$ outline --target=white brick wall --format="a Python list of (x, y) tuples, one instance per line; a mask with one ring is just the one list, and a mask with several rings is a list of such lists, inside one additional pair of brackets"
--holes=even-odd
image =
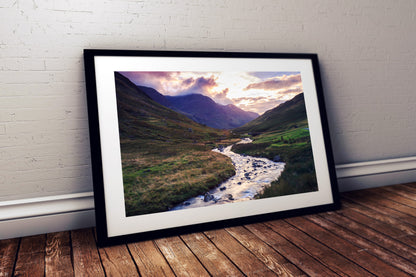
[(92, 190), (90, 168), (86, 103), (83, 72), (82, 49), (89, 48), (179, 50), (294, 52), (317, 52), (320, 58), (336, 160), (337, 164), (411, 156), (416, 155), (416, 95), (415, 91), (416, 83), (416, 1), (392, 0), (377, 1), (363, 0), (336, 1), (332, 0), (297, 0), (287, 1), (265, 0), (145, 0), (141, 1), (127, 0), (100, 1), (72, 0), (0, 0), (0, 201), (5, 200), (88, 191)]

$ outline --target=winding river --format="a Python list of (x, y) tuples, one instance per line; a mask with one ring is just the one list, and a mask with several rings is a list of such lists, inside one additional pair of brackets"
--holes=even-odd
[[(260, 158), (238, 154), (231, 151), (232, 145), (222, 149), (213, 149), (212, 151), (218, 152), (231, 158), (232, 162), (235, 167), (236, 174), (215, 188), (204, 194), (192, 198), (173, 208), (172, 210), (176, 210), (208, 206), (219, 204), (230, 203), (250, 200), (263, 191), (265, 187), (269, 186), (271, 182), (279, 178), (284, 169), (285, 163), (281, 162), (274, 162), (265, 158)], [(251, 143), (252, 139), (246, 138), (237, 143)]]

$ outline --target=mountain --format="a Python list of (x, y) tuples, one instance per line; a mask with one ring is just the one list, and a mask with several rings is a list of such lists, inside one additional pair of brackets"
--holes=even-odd
[(204, 137), (208, 134), (216, 131), (210, 128), (205, 127), (191, 120), (182, 114), (174, 111), (154, 101), (143, 89), (138, 87), (127, 78), (118, 73), (115, 73), (115, 78), (117, 101), (117, 105), (119, 128), (120, 136), (122, 140), (129, 139), (137, 140), (139, 139), (168, 141), (166, 140), (196, 140)]
[(141, 86), (137, 86), (140, 90), (146, 94), (152, 99), (156, 102), (166, 107), (170, 107), (171, 105), (167, 98), (166, 97), (153, 88), (149, 87)]
[(149, 97), (146, 92), (139, 88), (121, 74), (115, 73), (115, 81), (122, 167), (124, 200), (126, 216), (130, 216), (160, 212), (165, 212), (192, 197), (203, 194), (235, 175), (235, 170), (230, 158), (211, 150), (220, 144), (222, 140), (230, 138), (230, 130), (220, 130), (204, 126), (173, 110), (161, 105)]
[(259, 116), (258, 114), (244, 111), (233, 105), (222, 105), (218, 104), (208, 97), (200, 94), (188, 94), (190, 95), (178, 96), (168, 96), (166, 97), (174, 108), (188, 115), (191, 115), (190, 118), (202, 124), (219, 129), (232, 129), (241, 126)]
[(262, 115), (250, 122), (240, 127), (233, 130), (234, 132), (241, 133), (246, 133), (250, 132), (255, 133), (259, 133), (267, 131), (274, 131), (278, 130), (289, 129), (291, 126), (294, 127), (298, 125), (304, 124), (307, 122), (307, 118), (304, 98), (304, 94), (300, 93), (291, 99), (283, 103), (272, 109), (267, 111)]
[(218, 129), (232, 129), (243, 125), (259, 116), (257, 113), (245, 111), (233, 105), (220, 105), (208, 97), (200, 94), (192, 94), (180, 96), (165, 96), (161, 94), (156, 90), (152, 88), (143, 86), (136, 86), (142, 91), (146, 93), (151, 98), (158, 103), (181, 113), (185, 115), (189, 118), (201, 124)]

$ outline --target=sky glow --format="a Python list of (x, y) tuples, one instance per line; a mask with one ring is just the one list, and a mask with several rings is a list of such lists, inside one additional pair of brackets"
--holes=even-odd
[(292, 98), (303, 91), (300, 72), (119, 72), (137, 85), (152, 87), (162, 94), (172, 96), (191, 94), (193, 93), (202, 94), (211, 98), (216, 102), (223, 105), (232, 104), (244, 110), (255, 112), (261, 114)]

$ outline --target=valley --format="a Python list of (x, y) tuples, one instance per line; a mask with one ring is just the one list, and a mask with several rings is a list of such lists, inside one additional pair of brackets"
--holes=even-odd
[(310, 137), (304, 101), (303, 93), (273, 109), (268, 111), (258, 118), (247, 124), (232, 131), (237, 134), (250, 134), (253, 140), (253, 144), (241, 144), (233, 146), (232, 150), (237, 153), (259, 157), (264, 157), (277, 161), (282, 161), (286, 163), (285, 169), (278, 180), (272, 182), (270, 186), (266, 188), (259, 198), (263, 198), (316, 191), (318, 189)]
[[(197, 105), (213, 107), (208, 99), (198, 96), (193, 96), (184, 102), (178, 98), (173, 101), (170, 97), (165, 97), (152, 88), (137, 86), (121, 74), (115, 73), (120, 136), (126, 216), (168, 211), (193, 198), (214, 191), (230, 190), (222, 195), (231, 194), (232, 201), (237, 198), (236, 192), (231, 193), (231, 187), (224, 182), (236, 182), (239, 193), (250, 195), (243, 200), (312, 191), (317, 189), (303, 95), (301, 94), (260, 116), (228, 107), (233, 113), (227, 126), (239, 126), (235, 128), (215, 128), (201, 122), (201, 113), (191, 112)], [(257, 184), (253, 168), (241, 168), (234, 159), (238, 156), (239, 161), (247, 164), (266, 163), (266, 158), (271, 162), (270, 166), (278, 166), (273, 174), (268, 170), (262, 170), (271, 176), (257, 178)], [(227, 107), (215, 106), (220, 117), (216, 118), (212, 113), (210, 125), (217, 126), (211, 122), (225, 122), (227, 118), (221, 110)], [(238, 143), (243, 138), (250, 138), (254, 141), (248, 143)], [(196, 108), (199, 111), (207, 111), (211, 108)], [(240, 122), (239, 115), (246, 123)], [(247, 175), (249, 170), (254, 175)], [(172, 106), (176, 100), (183, 104), (176, 103)], [(192, 103), (191, 98), (197, 101)]]
[[(235, 153), (231, 151), (233, 144), (221, 149), (216, 148), (211, 151), (219, 153), (231, 158), (236, 171), (236, 174), (209, 191), (195, 197), (189, 199), (172, 209), (174, 210), (187, 209), (191, 208), (246, 201), (254, 199), (264, 191), (264, 189), (270, 186), (271, 182), (279, 178), (286, 164), (282, 162), (275, 162), (265, 158), (254, 157)], [(247, 144), (252, 142), (250, 138), (245, 138), (236, 144)]]
[(201, 125), (191, 120), (187, 117), (163, 106), (154, 101), (122, 75), (116, 74), (117, 108), (118, 112), (123, 174), (124, 191), (126, 211), (127, 216), (166, 211), (190, 197), (206, 192), (236, 173), (230, 158), (215, 152), (210, 151), (221, 144), (231, 144), (239, 140), (229, 130), (220, 130)]

